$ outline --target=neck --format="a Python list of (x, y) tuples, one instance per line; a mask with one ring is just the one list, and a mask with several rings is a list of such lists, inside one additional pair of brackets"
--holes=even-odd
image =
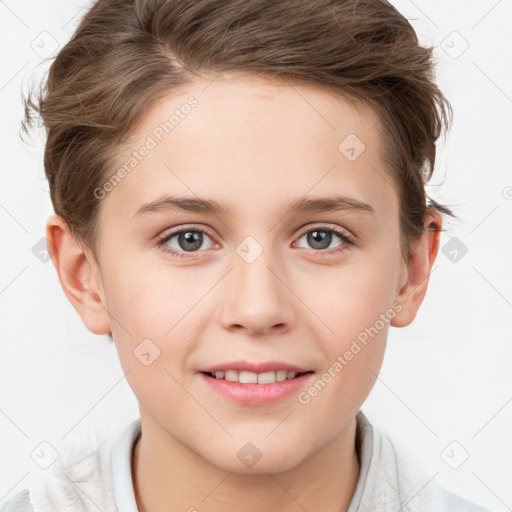
[(330, 512), (346, 512), (353, 496), (359, 475), (359, 461), (356, 450), (356, 421), (354, 417), (341, 432), (316, 452), (291, 469), (275, 473), (255, 474), (241, 474), (225, 470), (206, 460), (166, 433), (167, 438), (163, 444), (158, 442), (159, 436), (151, 429), (156, 428), (163, 432), (156, 424), (149, 422), (149, 429), (144, 428), (133, 450), (132, 465), (132, 475), (135, 495), (139, 512), (158, 512), (162, 510), (180, 510), (192, 512), (207, 508), (209, 512), (225, 512), (226, 508), (243, 507), (244, 512), (258, 512), (279, 510), (283, 512), (294, 512), (300, 509)]

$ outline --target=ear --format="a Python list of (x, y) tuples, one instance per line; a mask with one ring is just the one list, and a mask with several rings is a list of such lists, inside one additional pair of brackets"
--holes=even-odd
[(424, 227), (426, 230), (417, 241), (412, 248), (412, 253), (407, 265), (406, 274), (407, 280), (400, 290), (395, 300), (402, 305), (402, 308), (391, 321), (390, 325), (397, 327), (404, 327), (410, 324), (414, 320), (427, 291), (431, 270), (439, 249), (439, 242), (442, 225), (442, 218), (439, 212), (433, 209), (428, 209), (425, 215)]
[(109, 334), (111, 330), (99, 267), (91, 252), (87, 250), (87, 255), (77, 243), (65, 221), (59, 215), (53, 214), (46, 221), (46, 234), (50, 256), (56, 269), (60, 283), (65, 294), (82, 319), (88, 330), (95, 334)]

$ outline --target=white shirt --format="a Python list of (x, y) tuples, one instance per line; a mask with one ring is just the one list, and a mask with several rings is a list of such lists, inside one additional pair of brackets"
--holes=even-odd
[(139, 418), (129, 425), (117, 441), (113, 447), (112, 456), (112, 471), (114, 499), (119, 512), (137, 512), (137, 509), (132, 480), (131, 471), (132, 450), (135, 443), (141, 432), (141, 424)]
[[(0, 507), (0, 512), (53, 512), (59, 510), (84, 512), (138, 512), (136, 503), (131, 475), (132, 448), (141, 431), (140, 418), (129, 425), (115, 442), (102, 442), (94, 452), (73, 462), (57, 467), (45, 474), (43, 479), (27, 489), (23, 489)], [(394, 446), (387, 434), (374, 428), (360, 410), (357, 415), (356, 441), (360, 460), (360, 472), (355, 491), (347, 512), (445, 512), (492, 512), (444, 489), (417, 465), (409, 462), (408, 457)]]

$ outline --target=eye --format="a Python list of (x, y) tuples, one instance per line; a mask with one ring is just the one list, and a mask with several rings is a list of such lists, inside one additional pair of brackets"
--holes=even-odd
[[(204, 247), (205, 240), (211, 240), (211, 245), (205, 249), (214, 247), (215, 243), (205, 230), (189, 227), (185, 227), (167, 234), (162, 237), (157, 241), (157, 245), (163, 251), (173, 257), (181, 259), (191, 257), (193, 257), (192, 253), (201, 252), (200, 249)], [(351, 245), (355, 245), (352, 236), (343, 231), (325, 226), (318, 226), (303, 233), (298, 240), (304, 239), (320, 257), (325, 254), (340, 253), (345, 250)], [(329, 249), (329, 247), (337, 238), (342, 242), (333, 248)]]
[[(190, 253), (197, 252), (203, 245), (206, 237), (207, 239), (212, 240), (211, 238), (204, 230), (191, 228), (182, 228), (182, 229), (171, 232), (158, 240), (157, 244), (163, 251), (168, 253), (174, 257), (181, 258), (185, 258), (187, 257), (186, 253)], [(212, 246), (216, 244), (213, 243)]]
[[(342, 252), (350, 245), (354, 245), (352, 237), (346, 232), (337, 229), (320, 226), (307, 231), (300, 236), (299, 240), (305, 237), (307, 243), (316, 251), (324, 252), (328, 254)], [(342, 243), (329, 250), (329, 247), (337, 237), (341, 239)]]

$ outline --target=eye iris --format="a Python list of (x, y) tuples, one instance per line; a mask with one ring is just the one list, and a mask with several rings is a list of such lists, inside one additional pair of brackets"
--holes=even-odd
[[(192, 251), (200, 248), (202, 244), (202, 233), (195, 231), (185, 231), (178, 234), (178, 242), (180, 246), (183, 250), (190, 250)], [(186, 244), (192, 244), (192, 247), (188, 246), (188, 248)]]
[[(308, 242), (313, 248), (318, 249), (324, 249), (328, 247), (331, 243), (332, 235), (326, 231), (318, 230), (313, 230), (308, 235)], [(321, 246), (317, 246), (318, 243)], [(322, 246), (323, 243), (326, 246)], [(327, 244), (324, 243), (327, 241)]]

